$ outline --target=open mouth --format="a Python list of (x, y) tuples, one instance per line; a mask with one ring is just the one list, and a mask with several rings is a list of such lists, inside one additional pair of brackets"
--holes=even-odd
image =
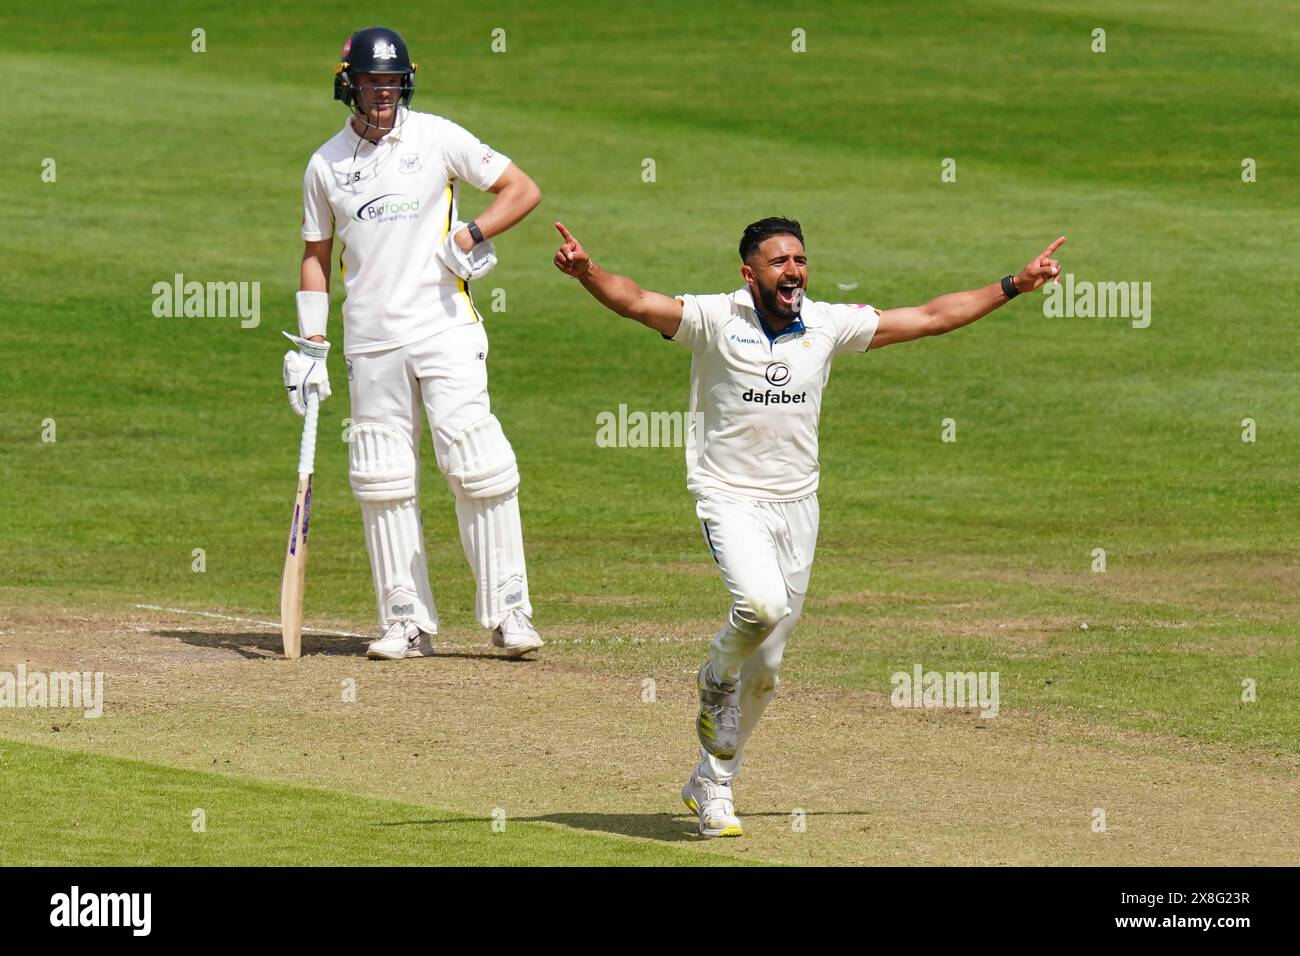
[(777, 296), (779, 301), (788, 308), (795, 309), (801, 301), (803, 292), (801, 285), (798, 281), (790, 281), (784, 280), (777, 285)]

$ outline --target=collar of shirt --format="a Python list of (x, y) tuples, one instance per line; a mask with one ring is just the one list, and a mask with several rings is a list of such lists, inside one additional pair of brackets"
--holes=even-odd
[[(388, 142), (396, 143), (401, 141), (402, 133), (409, 116), (409, 110), (404, 107), (399, 107), (397, 113), (397, 121), (393, 129), (378, 141), (369, 141), (375, 146)], [(349, 144), (355, 148), (363, 138), (356, 133), (352, 123), (352, 118), (356, 113), (350, 113), (344, 124), (344, 133)]]
[(753, 311), (764, 334), (770, 343), (774, 343), (778, 339), (787, 335), (796, 334), (803, 334), (806, 330), (801, 316), (797, 316), (792, 322), (779, 332), (773, 332), (754, 303), (748, 286), (741, 288), (732, 294), (732, 299), (735, 303)]

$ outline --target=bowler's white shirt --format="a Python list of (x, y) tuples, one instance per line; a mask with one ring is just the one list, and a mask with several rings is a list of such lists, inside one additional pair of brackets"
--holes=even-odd
[(879, 313), (869, 305), (831, 304), (804, 299), (799, 319), (776, 336), (770, 335), (746, 287), (730, 294), (678, 296), (683, 304), (682, 322), (672, 340), (693, 349), (687, 446), (688, 489), (698, 498), (717, 492), (765, 500), (794, 500), (816, 492), (819, 478), (818, 429), (822, 395), (836, 353), (867, 350), (877, 328)]
[(483, 191), (491, 187), (512, 161), (444, 117), (402, 109), (398, 127), (375, 144), (358, 137), (349, 122), (311, 156), (304, 178), (303, 239), (310, 242), (337, 237), (346, 296), (343, 308), (345, 354), (381, 351), (416, 341), (445, 326), (479, 321), (466, 282), (447, 269), (434, 254), (456, 216), (458, 182), (463, 179)]

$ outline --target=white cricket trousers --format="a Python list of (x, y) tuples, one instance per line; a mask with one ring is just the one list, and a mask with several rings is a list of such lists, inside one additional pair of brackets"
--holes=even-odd
[(775, 692), (785, 645), (800, 616), (809, 582), (819, 526), (819, 508), (816, 493), (793, 501), (769, 501), (714, 495), (699, 498), (696, 509), (705, 538), (733, 600), (728, 618), (711, 643), (709, 655), (713, 672), (722, 682), (740, 681), (739, 747), (733, 760), (720, 760), (701, 749), (697, 774), (728, 784), (740, 767), (743, 748)]
[[(493, 628), (516, 607), (531, 617), (518, 502), (518, 472), (513, 452), (490, 409), (487, 369), (488, 341), (482, 322), (446, 327), (417, 342), (389, 350), (347, 356), (354, 433), (364, 435), (354, 454), (353, 489), (376, 489), (361, 504), (382, 629), (400, 618), (411, 619), (427, 632), (437, 633), (437, 615), (429, 583), (417, 497), (423, 408), (430, 425), (436, 461), (454, 493), (462, 544), (476, 580), (476, 615), (482, 627)], [(373, 461), (365, 461), (365, 442), (376, 442)], [(383, 491), (401, 485), (400, 493)]]

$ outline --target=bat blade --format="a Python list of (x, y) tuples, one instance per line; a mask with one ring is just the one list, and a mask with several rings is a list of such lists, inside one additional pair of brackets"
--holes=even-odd
[(303, 610), (312, 488), (312, 475), (300, 476), (290, 527), (281, 590), (281, 619), (283, 650), (286, 659), (296, 659), (300, 657)]

